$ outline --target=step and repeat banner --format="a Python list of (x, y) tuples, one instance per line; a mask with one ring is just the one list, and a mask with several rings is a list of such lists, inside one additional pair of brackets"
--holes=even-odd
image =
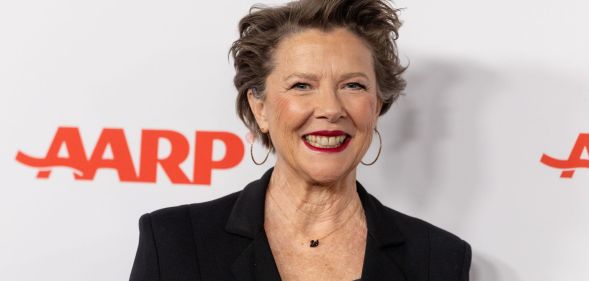
[[(239, 190), (272, 166), (274, 159), (259, 167), (252, 163), (246, 129), (235, 115), (232, 62), (228, 58), (228, 49), (237, 36), (237, 22), (257, 0), (180, 1), (43, 1), (4, 1), (0, 5), (0, 266), (1, 280), (26, 280), (95, 281), (128, 279), (138, 241), (138, 219), (142, 214), (164, 207), (210, 200)], [(374, 166), (359, 168), (359, 180), (386, 205), (453, 232), (473, 246), (472, 281), (542, 281), (589, 280), (589, 67), (588, 2), (584, 1), (433, 1), (395, 1), (404, 23), (398, 42), (402, 59), (409, 67), (405, 76), (409, 84), (404, 94), (378, 122), (383, 139), (383, 154)], [(256, 143), (252, 151), (261, 159), (266, 151)], [(272, 6), (282, 1), (261, 1)], [(375, 143), (368, 154), (376, 152)]]

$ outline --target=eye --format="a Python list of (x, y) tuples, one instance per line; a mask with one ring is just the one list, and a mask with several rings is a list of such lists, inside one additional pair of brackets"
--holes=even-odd
[(307, 90), (311, 89), (311, 86), (307, 83), (297, 82), (291, 86), (291, 89), (300, 90)]
[(360, 83), (356, 82), (345, 83), (344, 87), (355, 90), (366, 90), (367, 88), (366, 86)]

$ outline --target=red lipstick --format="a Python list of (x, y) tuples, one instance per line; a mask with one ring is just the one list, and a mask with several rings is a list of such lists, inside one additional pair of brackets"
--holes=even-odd
[[(312, 150), (322, 152), (327, 152), (331, 153), (340, 152), (344, 150), (348, 145), (351, 138), (349, 135), (342, 131), (338, 130), (331, 131), (325, 130), (320, 130), (322, 131), (317, 131), (304, 135), (302, 139), (306, 146)], [(342, 144), (336, 147), (328, 148), (323, 148), (314, 146), (309, 143), (306, 138), (307, 135), (322, 136), (328, 137), (341, 136), (346, 136)]]

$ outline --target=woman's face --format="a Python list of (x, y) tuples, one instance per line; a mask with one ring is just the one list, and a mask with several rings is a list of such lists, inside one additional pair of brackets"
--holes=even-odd
[(260, 128), (269, 134), (276, 152), (277, 159), (276, 166), (314, 183), (331, 183), (343, 178), (355, 169), (370, 145), (382, 102), (377, 97), (377, 87), (371, 51), (359, 37), (345, 29), (340, 28), (326, 32), (315, 29), (308, 29), (288, 36), (281, 41), (275, 50), (273, 59), (274, 67), (266, 82), (265, 99), (255, 99), (250, 92), (248, 98)]

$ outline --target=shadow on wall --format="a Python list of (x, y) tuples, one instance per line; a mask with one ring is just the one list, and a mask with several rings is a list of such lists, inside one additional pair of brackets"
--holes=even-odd
[(390, 198), (401, 197), (405, 203), (412, 205), (405, 207), (422, 212), (436, 213), (430, 208), (440, 202), (463, 202), (451, 205), (452, 210), (445, 210), (445, 215), (457, 218), (455, 227), (459, 227), (460, 222), (464, 221), (465, 211), (470, 208), (480, 179), (479, 175), (482, 161), (479, 154), (481, 149), (479, 141), (481, 127), (478, 118), (481, 109), (488, 98), (495, 95), (493, 85), (497, 85), (497, 76), (489, 70), (475, 63), (468, 61), (448, 61), (428, 59), (415, 59), (405, 75), (408, 85), (405, 93), (384, 117), (380, 121), (379, 126), (384, 128), (383, 149), (389, 155), (384, 158), (381, 174), (389, 176), (388, 181), (392, 190), (382, 191)]
[[(380, 122), (379, 126), (384, 127), (383, 148), (387, 154), (381, 175), (392, 175), (393, 182), (385, 192), (387, 197), (394, 196), (402, 199), (409, 209), (425, 213), (436, 213), (435, 204), (443, 205), (443, 216), (451, 218), (454, 230), (465, 226), (460, 225), (469, 221), (466, 217), (474, 207), (479, 191), (484, 163), (481, 154), (482, 145), (480, 141), (482, 127), (479, 120), (480, 114), (489, 98), (497, 95), (497, 90), (493, 85), (500, 85), (499, 75), (479, 64), (469, 61), (447, 61), (438, 59), (414, 58), (405, 76), (408, 84), (405, 93)], [(515, 272), (503, 262), (477, 253), (476, 245), (473, 245), (473, 257), (470, 276), (472, 281), (519, 281)], [(451, 204), (447, 202), (460, 202), (460, 204)]]
[[(538, 165), (541, 151), (529, 146), (538, 144), (518, 140), (518, 134), (524, 134), (523, 140), (533, 139), (548, 128), (560, 128), (562, 120), (578, 120), (587, 104), (588, 85), (584, 80), (557, 72), (537, 62), (506, 61), (502, 64), (487, 65), (462, 59), (454, 60), (413, 57), (411, 65), (405, 76), (408, 83), (406, 93), (379, 122), (383, 139), (384, 156), (374, 179), (366, 177), (372, 192), (387, 205), (404, 212), (424, 219), (458, 234), (503, 232), (505, 238), (506, 232), (519, 234), (533, 233), (533, 239), (501, 242), (489, 237), (477, 237), (479, 242), (489, 238), (487, 246), (491, 245), (513, 246), (533, 252), (540, 245), (556, 245), (545, 249), (541, 261), (536, 257), (530, 257), (547, 266), (571, 255), (565, 248), (554, 242), (554, 231), (534, 232), (536, 227), (546, 222), (544, 203), (552, 204), (550, 197), (539, 198), (537, 203), (522, 210), (517, 197), (506, 198), (505, 202), (497, 202), (497, 211), (488, 206), (485, 211), (492, 216), (495, 211), (499, 216), (512, 210), (511, 229), (492, 229), (498, 226), (497, 221), (488, 226), (484, 223), (476, 223), (483, 229), (471, 230), (479, 206), (491, 193), (499, 197), (514, 195), (505, 191), (506, 187), (517, 186), (521, 192), (536, 186), (538, 182), (533, 178), (520, 175), (533, 172), (535, 168), (516, 166), (520, 163)], [(510, 252), (488, 252), (499, 259), (479, 253), (476, 244), (470, 241), (474, 251), (471, 273), (472, 281), (519, 281), (521, 276), (542, 276), (525, 264), (504, 263)], [(564, 220), (567, 214), (582, 214), (585, 199), (578, 196), (568, 204), (551, 208), (548, 218), (562, 232), (575, 233), (579, 228), (572, 219)], [(517, 154), (512, 156), (502, 155), (498, 158), (484, 151), (492, 144), (491, 152), (506, 148)], [(559, 118), (553, 118), (549, 112), (560, 112)], [(523, 220), (527, 224), (516, 224)], [(511, 262), (522, 262), (514, 258)], [(487, 140), (482, 137), (496, 138)]]
[(478, 254), (474, 254), (472, 261), (470, 275), (470, 281), (496, 281), (500, 280), (511, 281), (518, 281), (522, 280), (511, 267), (504, 263), (496, 259), (489, 257), (485, 257)]

